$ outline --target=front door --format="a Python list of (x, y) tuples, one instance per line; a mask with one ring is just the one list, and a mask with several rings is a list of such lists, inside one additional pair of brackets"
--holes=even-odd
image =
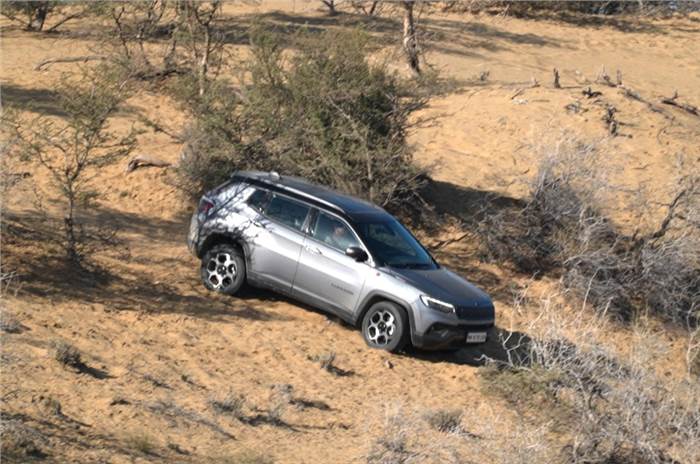
[(303, 244), (292, 291), (298, 297), (318, 306), (349, 315), (353, 313), (363, 287), (366, 276), (370, 269), (368, 264), (358, 262), (344, 254), (348, 246), (361, 246), (360, 242), (345, 221), (336, 216), (319, 211)]

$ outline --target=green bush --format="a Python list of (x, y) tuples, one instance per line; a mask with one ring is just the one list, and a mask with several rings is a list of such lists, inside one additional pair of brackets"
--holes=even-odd
[(361, 32), (345, 32), (301, 33), (291, 41), (295, 48), (288, 51), (282, 38), (263, 28), (251, 30), (251, 56), (245, 65), (244, 81), (237, 89), (223, 80), (212, 82), (204, 96), (199, 96), (193, 77), (182, 78), (174, 92), (193, 115), (193, 122), (187, 133), (187, 142), (180, 167), (180, 181), (186, 191), (197, 194), (223, 181), (236, 169), (275, 170), (284, 175), (296, 175), (372, 201), (383, 206), (391, 207), (414, 197), (421, 184), (421, 171), (412, 163), (412, 152), (406, 141), (410, 114), (425, 104), (426, 98), (416, 83), (403, 81), (389, 71), (385, 63), (370, 58), (371, 51), (367, 36)]

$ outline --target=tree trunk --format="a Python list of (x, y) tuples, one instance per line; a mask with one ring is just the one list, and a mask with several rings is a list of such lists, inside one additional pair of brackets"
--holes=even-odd
[(30, 15), (28, 26), (27, 30), (41, 31), (45, 22), (48, 13), (49, 7), (49, 1), (39, 2), (39, 3), (33, 7), (32, 15)]
[(209, 23), (205, 27), (205, 39), (204, 48), (200, 64), (199, 75), (199, 95), (202, 96), (205, 94), (207, 83), (207, 77), (209, 62), (209, 58), (211, 43), (211, 34), (209, 28)]
[(410, 69), (416, 74), (420, 74), (419, 52), (415, 28), (413, 13), (415, 1), (413, 0), (406, 0), (402, 2), (404, 10), (403, 23), (403, 46), (408, 62)]

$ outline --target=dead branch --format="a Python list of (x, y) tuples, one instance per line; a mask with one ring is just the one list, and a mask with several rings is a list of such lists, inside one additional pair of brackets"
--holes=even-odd
[(665, 98), (661, 99), (661, 103), (677, 107), (691, 114), (696, 116), (700, 116), (700, 114), (697, 107), (694, 106), (687, 103), (677, 101), (679, 95), (675, 90), (673, 96), (669, 98)]
[(85, 56), (72, 57), (60, 58), (53, 58), (44, 60), (38, 63), (34, 68), (35, 71), (40, 71), (45, 68), (53, 64), (60, 63), (69, 63), (94, 61), (99, 60), (107, 60), (107, 56), (97, 55), (89, 55)]
[(155, 167), (168, 167), (172, 165), (172, 163), (159, 159), (149, 155), (138, 155), (130, 160), (125, 170), (127, 174), (131, 172), (140, 167), (150, 166)]
[(588, 87), (582, 91), (582, 94), (588, 98), (592, 98), (597, 97), (602, 95), (602, 92), (598, 91), (593, 91), (590, 86)]

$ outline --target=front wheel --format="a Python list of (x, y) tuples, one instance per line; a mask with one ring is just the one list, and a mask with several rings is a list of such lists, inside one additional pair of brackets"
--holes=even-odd
[(362, 326), (362, 334), (367, 344), (371, 347), (393, 352), (399, 351), (404, 347), (408, 340), (409, 325), (405, 311), (400, 307), (394, 303), (387, 301), (382, 301), (375, 304), (368, 310), (363, 319)]
[(245, 281), (245, 261), (241, 252), (237, 247), (227, 244), (222, 244), (214, 246), (203, 255), (201, 263), (201, 280), (208, 289), (230, 295), (234, 295), (242, 286)]

